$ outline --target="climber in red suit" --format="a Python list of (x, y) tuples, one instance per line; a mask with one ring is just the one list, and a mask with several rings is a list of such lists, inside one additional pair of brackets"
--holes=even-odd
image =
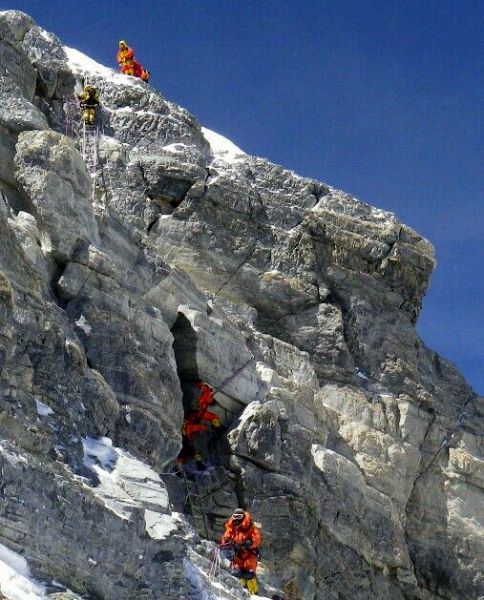
[(198, 405), (200, 409), (207, 409), (210, 405), (214, 403), (214, 391), (212, 387), (205, 383), (200, 381), (195, 383), (195, 387), (200, 388), (200, 395), (198, 401)]
[(134, 50), (128, 46), (124, 40), (119, 41), (119, 47), (116, 58), (119, 65), (121, 73), (137, 77), (147, 82), (149, 79), (150, 73), (142, 67), (140, 63), (134, 59)]
[(212, 427), (216, 428), (221, 426), (219, 416), (215, 413), (208, 410), (208, 407), (215, 402), (214, 397), (214, 391), (209, 385), (202, 382), (198, 382), (194, 385), (199, 388), (201, 392), (198, 402), (198, 409), (190, 412), (186, 415), (182, 427), (182, 448), (178, 456), (176, 461), (179, 465), (183, 465), (190, 459), (195, 460), (197, 467), (201, 470), (205, 468), (202, 459), (202, 455), (196, 448), (193, 443), (193, 437), (199, 432), (206, 431)]

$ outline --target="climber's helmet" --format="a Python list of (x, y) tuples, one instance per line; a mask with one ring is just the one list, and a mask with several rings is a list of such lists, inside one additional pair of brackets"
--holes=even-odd
[(233, 512), (232, 517), (233, 521), (239, 522), (243, 520), (244, 518), (244, 510), (240, 508), (238, 508)]
[(119, 41), (119, 47), (121, 48), (125, 48), (127, 47), (127, 43), (123, 40)]

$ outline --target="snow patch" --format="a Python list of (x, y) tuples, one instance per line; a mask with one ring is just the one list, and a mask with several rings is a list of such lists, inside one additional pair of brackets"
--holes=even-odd
[[(127, 115), (131, 115), (134, 113), (139, 116), (149, 115), (155, 117), (163, 117), (162, 113), (147, 110), (139, 109), (135, 107), (131, 106), (126, 106), (122, 107), (116, 108), (111, 108), (109, 112), (116, 113), (126, 113)], [(122, 75), (118, 75), (123, 78), (123, 80), (131, 76)], [(138, 151), (138, 148), (132, 148), (132, 152)]]
[(26, 559), (19, 554), (0, 544), (0, 591), (7, 600), (43, 600), (46, 598), (44, 586), (32, 578), (30, 572)]
[(64, 46), (64, 50), (66, 53), (69, 66), (73, 72), (86, 71), (107, 77), (115, 75), (114, 70), (102, 65), (76, 49)]
[[(96, 474), (98, 481), (98, 485), (89, 488), (104, 502), (105, 506), (123, 519), (129, 519), (135, 508), (141, 508), (159, 515), (170, 513), (168, 495), (165, 487), (158, 474), (149, 466), (126, 451), (112, 446), (112, 442), (108, 437), (102, 437), (98, 439), (87, 437), (82, 439), (84, 451), (84, 465)], [(154, 516), (146, 517), (158, 534), (162, 536), (162, 531), (154, 522)], [(169, 523), (164, 522), (164, 532)]]
[(51, 43), (56, 41), (54, 36), (50, 33), (43, 29), (39, 27), (39, 32), (42, 38)]
[(86, 55), (76, 49), (65, 46), (63, 48), (67, 56), (69, 67), (73, 73), (84, 77), (88, 74), (100, 76), (111, 81), (125, 85), (139, 86), (141, 80), (138, 78), (128, 76), (117, 72), (95, 61)]
[(42, 417), (45, 417), (50, 415), (54, 413), (54, 410), (39, 400), (36, 399), (35, 402), (36, 402), (36, 406), (37, 414)]
[(82, 438), (82, 442), (84, 451), (84, 463), (86, 467), (91, 468), (98, 466), (105, 471), (112, 471), (117, 461), (117, 454), (112, 445), (112, 441), (106, 437), (102, 437), (97, 439), (89, 437)]
[(183, 153), (185, 149), (189, 147), (188, 145), (181, 143), (177, 142), (179, 143), (173, 143), (162, 147), (162, 150), (172, 153)]
[(91, 327), (86, 319), (82, 313), (79, 319), (74, 323), (83, 331), (88, 335), (92, 332), (92, 327)]
[(181, 521), (178, 513), (172, 513), (171, 515), (158, 513), (150, 510), (146, 510), (144, 515), (146, 531), (151, 538), (154, 539), (159, 540), (168, 538), (178, 527), (181, 523)]
[(27, 459), (23, 456), (14, 452), (9, 448), (0, 443), (0, 452), (8, 459), (10, 463), (15, 465), (19, 464), (23, 464), (28, 465)]
[(209, 144), (214, 158), (222, 160), (228, 163), (232, 163), (239, 162), (245, 158), (247, 154), (228, 139), (221, 135), (209, 129), (202, 127), (202, 133)]

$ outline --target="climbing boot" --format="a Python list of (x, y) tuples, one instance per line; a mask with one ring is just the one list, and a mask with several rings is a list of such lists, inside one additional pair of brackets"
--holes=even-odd
[(254, 595), (258, 594), (259, 589), (257, 577), (253, 577), (253, 578), (245, 580), (245, 586), (249, 592), (250, 594), (254, 594)]

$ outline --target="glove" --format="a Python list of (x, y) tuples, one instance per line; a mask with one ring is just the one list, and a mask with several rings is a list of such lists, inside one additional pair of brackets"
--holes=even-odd
[(244, 548), (248, 549), (252, 547), (253, 543), (251, 539), (247, 539), (249, 540), (244, 541), (241, 546)]
[(230, 543), (225, 543), (220, 545), (220, 550), (224, 557), (228, 559), (228, 560), (232, 560), (235, 556), (235, 552), (234, 545)]

